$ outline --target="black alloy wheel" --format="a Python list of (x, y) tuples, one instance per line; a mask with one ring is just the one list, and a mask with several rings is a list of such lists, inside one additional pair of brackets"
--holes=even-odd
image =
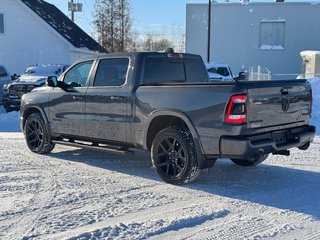
[(197, 156), (192, 138), (190, 133), (184, 130), (175, 128), (167, 128), (158, 133), (153, 143), (152, 148), (152, 157), (153, 163), (159, 176), (165, 181), (172, 184), (179, 185), (185, 183), (190, 182), (196, 178), (199, 174), (199, 170), (197, 162)]
[(49, 134), (43, 119), (41, 115), (38, 113), (33, 113), (27, 118), (24, 129), (25, 136), (27, 144), (30, 150), (35, 153), (44, 154), (48, 153), (52, 151), (54, 147), (54, 145), (51, 140), (51, 138)]

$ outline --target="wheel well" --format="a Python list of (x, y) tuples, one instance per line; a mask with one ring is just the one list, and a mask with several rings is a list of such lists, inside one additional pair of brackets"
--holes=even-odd
[(25, 123), (27, 119), (31, 114), (36, 113), (40, 113), (41, 115), (41, 113), (37, 108), (31, 107), (29, 108), (28, 109), (24, 111), (23, 116), (23, 123), (22, 127), (24, 128)]
[(182, 127), (189, 130), (188, 126), (187, 125), (181, 118), (173, 116), (168, 115), (162, 116), (161, 116), (154, 118), (150, 124), (147, 135), (147, 146), (148, 150), (151, 150), (151, 146), (154, 139), (157, 134), (158, 133), (162, 130), (168, 127), (173, 126), (177, 126)]

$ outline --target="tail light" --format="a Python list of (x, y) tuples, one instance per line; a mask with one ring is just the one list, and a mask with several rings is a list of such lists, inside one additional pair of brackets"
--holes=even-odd
[(245, 95), (236, 95), (232, 96), (228, 104), (228, 106), (226, 111), (225, 120), (226, 123), (238, 124), (242, 124), (247, 122), (247, 96)]
[(169, 56), (167, 57), (172, 58), (183, 58), (183, 54), (177, 53), (171, 53), (167, 55)]

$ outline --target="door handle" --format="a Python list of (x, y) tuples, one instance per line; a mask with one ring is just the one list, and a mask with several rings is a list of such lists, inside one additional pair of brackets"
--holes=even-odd
[(110, 99), (113, 100), (119, 100), (117, 101), (122, 100), (125, 98), (122, 96), (111, 96)]
[(82, 96), (73, 96), (73, 100), (78, 101), (80, 101), (84, 99)]

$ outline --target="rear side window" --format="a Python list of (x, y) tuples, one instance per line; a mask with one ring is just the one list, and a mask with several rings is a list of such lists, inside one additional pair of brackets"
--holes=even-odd
[(0, 77), (7, 77), (8, 75), (8, 74), (3, 66), (0, 66)]
[(127, 58), (123, 58), (115, 59), (117, 58), (113, 59), (104, 59), (100, 60), (96, 75), (95, 77), (94, 86), (120, 86), (124, 85), (126, 80), (128, 69), (129, 63), (129, 59)]
[(201, 59), (184, 58), (180, 58), (176, 59), (163, 57), (150, 57), (146, 59), (145, 64), (144, 77), (143, 84), (162, 83), (167, 83), (180, 82), (184, 83), (197, 82), (208, 82), (208, 78), (206, 70)]

